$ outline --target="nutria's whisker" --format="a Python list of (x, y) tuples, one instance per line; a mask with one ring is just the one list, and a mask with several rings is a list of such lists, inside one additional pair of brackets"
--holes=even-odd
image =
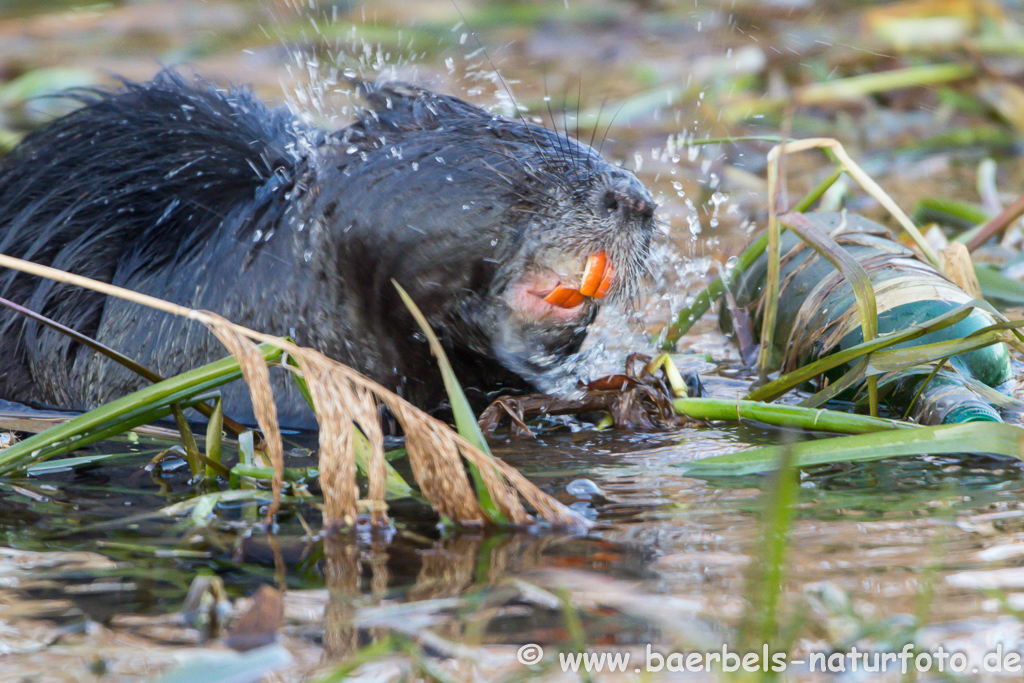
[(612, 129), (615, 120), (627, 102), (623, 101), (616, 110), (609, 121), (597, 150), (599, 154), (603, 153), (604, 144), (605, 144)]
[(593, 147), (602, 113), (607, 102), (607, 97), (602, 97), (594, 124), (591, 130), (591, 136), (587, 146), (592, 149)]
[[(563, 164), (569, 165), (569, 159), (567, 155), (568, 150), (563, 141), (564, 137), (561, 136), (556, 139), (556, 147), (558, 151), (558, 155)], [(551, 101), (547, 89), (547, 83), (545, 78), (545, 100), (549, 118), (556, 133), (559, 132), (557, 125), (551, 106)], [(567, 136), (567, 127), (563, 119), (563, 136)], [(568, 178), (563, 175), (563, 180), (567, 182)]]

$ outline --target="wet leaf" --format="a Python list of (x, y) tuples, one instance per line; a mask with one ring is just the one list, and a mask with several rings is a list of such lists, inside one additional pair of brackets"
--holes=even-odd
[(279, 591), (268, 585), (263, 585), (257, 591), (249, 608), (242, 614), (226, 636), (225, 644), (237, 651), (244, 652), (270, 645), (276, 641), (278, 631), (284, 623), (284, 611), (282, 595)]

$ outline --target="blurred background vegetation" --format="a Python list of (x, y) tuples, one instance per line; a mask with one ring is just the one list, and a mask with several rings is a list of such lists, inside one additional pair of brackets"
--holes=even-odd
[[(115, 76), (145, 80), (163, 66), (186, 65), (216, 83), (248, 84), (269, 101), (288, 101), (328, 127), (343, 124), (350, 99), (337, 91), (337, 69), (354, 69), (364, 77), (394, 76), (509, 111), (508, 91), (533, 114), (588, 141), (592, 138), (653, 186), (679, 249), (690, 256), (731, 254), (747, 238), (746, 223), (764, 213), (764, 154), (770, 143), (739, 142), (686, 152), (679, 144), (694, 138), (786, 133), (796, 136), (838, 137), (890, 193), (909, 209), (924, 197), (957, 197), (993, 208), (1002, 194), (1024, 185), (1016, 153), (1024, 127), (1024, 33), (1019, 1), (909, 0), (888, 3), (785, 0), (700, 3), (659, 0), (569, 0), (565, 2), (460, 0), (380, 0), (372, 2), (281, 0), (130, 0), (98, 3), (0, 0), (0, 146), (61, 110), (61, 101), (31, 98), (72, 85), (110, 84)], [(797, 157), (788, 165), (794, 194), (820, 180), (828, 165)], [(997, 176), (977, 181), (978, 162), (991, 156), (1000, 160)], [(872, 213), (873, 201), (855, 194), (844, 198), (850, 207)]]

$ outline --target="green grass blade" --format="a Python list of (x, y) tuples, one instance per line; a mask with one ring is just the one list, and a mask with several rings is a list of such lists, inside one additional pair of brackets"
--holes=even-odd
[[(799, 491), (799, 476), (793, 466), (791, 449), (784, 449), (778, 461), (774, 482), (768, 495), (764, 496), (763, 527), (763, 540), (757, 544), (762, 551), (756, 555), (748, 570), (746, 594), (752, 609), (746, 614), (740, 627), (740, 636), (747, 651), (758, 651), (764, 644), (773, 652), (789, 650), (779, 642), (781, 633), (779, 621), (785, 571), (785, 559), (789, 544), (790, 528)], [(761, 680), (773, 680), (772, 676)]]
[(800, 213), (804, 213), (814, 206), (821, 198), (840, 178), (844, 172), (843, 167), (837, 167), (820, 183), (793, 207), (793, 212)]
[[(454, 416), (459, 434), (484, 453), (491, 454), (489, 447), (480, 429), (475, 416), (441, 345), (429, 324), (407, 292), (396, 281), (392, 281), (400, 296), (428, 340), (441, 372)], [(467, 463), (482, 510), (493, 523), (508, 524), (508, 519), (494, 502), (477, 467), (471, 463)]]
[[(217, 397), (214, 402), (213, 408), (207, 425), (205, 446), (207, 459), (220, 465), (221, 461), (223, 430), (223, 402), (220, 397)], [(213, 467), (207, 466), (206, 471), (206, 476), (211, 477), (216, 476)]]
[(176, 404), (172, 404), (169, 409), (174, 418), (184, 450), (186, 454), (186, 459), (193, 478), (201, 477), (204, 472), (200, 458), (200, 453), (197, 442), (180, 405)]
[[(913, 212), (912, 218), (917, 225), (924, 225), (932, 222), (936, 222), (962, 228), (970, 228), (982, 224), (991, 217), (984, 209), (977, 205), (953, 199), (933, 197), (928, 197), (919, 201)], [(957, 241), (965, 241), (964, 235), (957, 237)]]
[[(385, 483), (385, 499), (394, 500), (412, 497), (425, 503), (427, 502), (395, 472), (395, 480), (389, 476)], [(273, 478), (274, 468), (242, 464), (237, 464), (231, 468), (231, 475), (269, 481)], [(319, 469), (314, 467), (306, 468), (284, 468), (284, 481), (291, 483), (313, 479), (319, 477)]]
[(98, 463), (118, 456), (107, 454), (97, 454), (95, 455), (78, 457), (66, 458), (54, 463), (39, 463), (28, 468), (27, 471), (30, 476), (40, 476), (51, 473), (69, 470), (80, 466)]
[[(237, 464), (231, 468), (231, 473), (236, 476), (265, 481), (271, 481), (274, 475), (274, 468), (270, 467)], [(283, 477), (284, 481), (290, 484), (297, 482), (302, 482), (317, 478), (319, 475), (319, 470), (313, 467), (305, 468), (292, 468), (286, 467), (283, 471)]]
[(490, 449), (479, 427), (475, 416), (441, 345), (429, 324), (409, 295), (398, 283), (393, 281), (394, 285), (422, 331), (426, 335), (441, 372), (449, 398), (459, 434), (468, 440), (482, 452), (490, 454)]
[(904, 348), (879, 351), (871, 357), (867, 371), (868, 376), (903, 370), (955, 356), (1002, 342), (1002, 337), (997, 330), (989, 330), (963, 338)]
[(701, 420), (724, 420), (728, 421), (749, 420), (771, 425), (845, 434), (856, 434), (914, 428), (914, 424), (881, 418), (835, 411), (787, 405), (762, 403), (757, 401), (703, 398), (682, 398), (674, 400), (673, 405), (678, 414)]
[(768, 184), (769, 196), (773, 198), (769, 207), (768, 240), (766, 258), (766, 273), (762, 288), (762, 319), (760, 333), (760, 345), (758, 351), (756, 365), (762, 381), (766, 378), (774, 366), (774, 340), (779, 304), (781, 260), (781, 226), (775, 211), (774, 197), (778, 196), (776, 192), (778, 185), (779, 161), (773, 161), (770, 153), (768, 171)]
[(14, 78), (0, 86), (0, 107), (8, 107), (40, 97), (58, 95), (70, 89), (93, 87), (101, 83), (100, 76), (95, 70), (75, 67), (55, 67), (34, 69)]
[[(189, 398), (199, 396), (216, 387), (240, 378), (241, 374), (238, 363), (233, 357), (228, 357), (142, 389), (33, 436), (0, 452), (0, 475), (88, 443), (82, 437), (100, 430), (109, 435), (126, 431), (140, 424), (137, 420), (140, 414), (157, 413), (169, 414), (171, 403), (187, 403)], [(278, 361), (282, 351), (265, 343), (259, 347), (262, 357), (268, 362)]]
[[(794, 96), (799, 105), (806, 106), (859, 98), (866, 95), (894, 90), (899, 88), (927, 86), (956, 81), (972, 77), (979, 68), (972, 63), (967, 61), (956, 63), (915, 65), (903, 68), (862, 74), (820, 82), (811, 83), (798, 89)], [(791, 100), (782, 99), (783, 105), (789, 104)]]
[(982, 295), (987, 299), (993, 299), (1017, 306), (1024, 305), (1024, 282), (1006, 276), (990, 267), (979, 265), (974, 270), (980, 285)]
[(845, 391), (856, 384), (865, 377), (868, 366), (868, 360), (866, 357), (860, 359), (856, 364), (840, 378), (808, 398), (801, 401), (796, 405), (809, 408), (816, 408), (836, 398)]
[[(52, 431), (69, 423), (64, 423), (32, 437), (41, 437), (38, 448), (27, 454), (17, 452), (12, 456), (20, 456), (9, 462), (7, 451), (0, 451), (0, 476), (8, 474), (13, 470), (19, 470), (64, 453), (101, 441), (115, 437), (140, 426), (147, 425), (167, 417), (173, 412), (171, 406), (175, 403), (184, 408), (194, 407), (194, 405), (210, 398), (208, 387), (197, 387), (195, 391), (189, 390), (176, 394), (163, 405), (143, 405), (134, 410), (120, 416), (114, 421), (101, 423), (63, 438), (49, 439), (43, 438)], [(213, 386), (218, 386), (224, 382), (217, 382)]]
[[(405, 480), (385, 457), (384, 468), (386, 474), (384, 486), (385, 498), (390, 500), (414, 497), (420, 498), (418, 492), (412, 487)], [(371, 452), (370, 444), (361, 430), (357, 428), (353, 432), (353, 444), (357, 469), (365, 477), (369, 477), (369, 460)]]
[(888, 458), (940, 454), (963, 454), (984, 453), (1024, 460), (1024, 429), (1012, 425), (988, 422), (973, 422), (849, 436), (778, 446), (772, 446), (707, 458), (680, 466), (688, 476), (740, 476), (774, 471), (785, 449), (792, 449), (794, 466), (803, 467), (840, 463), (874, 461)]
[[(779, 221), (795, 233), (815, 250), (819, 255), (830, 263), (843, 274), (853, 290), (858, 310), (864, 342), (877, 338), (877, 309), (873, 285), (869, 276), (860, 263), (830, 237), (826, 231), (818, 227), (811, 218), (799, 213), (790, 213), (779, 218)], [(878, 394), (877, 379), (869, 376), (868, 380), (869, 402), (869, 411), (871, 415), (878, 415)]]
[(891, 346), (918, 338), (932, 332), (958, 323), (969, 315), (976, 304), (967, 303), (930, 320), (927, 325), (911, 327), (901, 332), (877, 338), (826, 356), (782, 376), (750, 392), (746, 398), (752, 401), (767, 401), (774, 400), (788, 391), (821, 374)]

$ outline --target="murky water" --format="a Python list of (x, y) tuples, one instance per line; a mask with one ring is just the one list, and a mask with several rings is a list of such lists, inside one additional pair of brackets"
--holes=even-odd
[[(748, 568), (766, 554), (766, 503), (774, 486), (772, 477), (702, 480), (680, 475), (677, 464), (791, 437), (756, 425), (713, 425), (655, 434), (555, 430), (528, 442), (498, 441), (494, 451), (543, 487), (598, 522), (585, 536), (538, 533), (483, 535), (439, 531), (434, 516), (412, 504), (395, 507), (393, 534), (359, 533), (326, 543), (306, 531), (319, 525), (319, 511), (312, 503), (288, 506), (273, 539), (253, 532), (261, 502), (225, 504), (200, 521), (158, 512), (193, 495), (183, 463), (172, 460), (153, 470), (143, 466), (166, 445), (149, 441), (108, 447), (116, 459), (0, 485), (0, 532), (5, 546), (26, 550), (91, 550), (118, 561), (116, 569), (44, 572), (16, 592), (32, 618), (49, 618), (43, 600), (68, 600), (78, 609), (55, 620), (112, 622), (120, 614), (166, 614), (179, 609), (195, 574), (221, 575), (232, 597), (247, 595), (264, 583), (280, 582), (298, 596), (317, 595), (320, 618), (293, 621), (289, 632), (338, 656), (351, 649), (329, 624), (340, 603), (368, 606), (462, 596), (482, 611), (508, 581), (521, 581), (578, 599), (589, 645), (676, 642), (679, 631), (710, 630), (726, 641), (753, 607)], [(507, 92), (491, 75), (496, 65), (521, 102), (546, 118), (544, 92), (570, 111), (552, 118), (587, 139), (594, 128), (607, 153), (634, 169), (657, 194), (666, 234), (656, 248), (660, 271), (653, 298), (637, 311), (608, 314), (596, 337), (616, 352), (640, 348), (704, 277), (732, 255), (764, 212), (763, 158), (769, 144), (747, 142), (690, 152), (676, 146), (681, 138), (778, 131), (778, 119), (756, 117), (736, 126), (724, 123), (729, 88), (743, 88), (770, 60), (779, 60), (778, 73), (798, 67), (778, 56), (788, 51), (819, 59), (821, 46), (858, 34), (854, 15), (802, 3), (657, 9), (657, 3), (568, 2), (564, 12), (522, 2), (516, 19), (500, 19), (497, 3), (458, 3), (475, 23), (472, 31), (447, 2), (329, 4), (312, 18), (291, 3), (116, 3), (60, 12), (56, 3), (0, 3), (0, 75), (66, 64), (144, 79), (162, 63), (188, 61), (212, 77), (250, 83), (268, 99), (289, 99), (323, 123), (343, 117), (345, 97), (308, 85), (327, 82), (333, 58), (347, 54), (343, 68), (378, 69), (508, 109)], [(878, 642), (954, 643), (965, 649), (1020, 642), (1019, 622), (1007, 616), (1023, 604), (1024, 495), (1021, 465), (996, 460), (934, 457), (837, 467), (802, 473), (786, 554), (782, 622), (801, 625), (795, 648), (838, 648), (865, 638)], [(865, 134), (846, 134), (897, 199), (909, 206), (923, 194), (962, 196), (973, 183), (966, 161), (992, 150), (967, 146), (945, 155), (908, 147), (893, 159), (891, 146), (912, 137), (925, 108), (903, 118), (873, 109), (856, 121)], [(474, 637), (477, 643), (566, 643), (565, 614), (521, 597), (493, 608)], [(688, 352), (735, 360), (736, 353), (707, 320), (686, 338)], [(790, 167), (794, 197), (829, 172), (828, 166), (799, 158)], [(838, 116), (790, 120), (794, 134), (817, 134), (819, 126), (849, 121)], [(621, 106), (615, 120), (597, 116), (603, 98)], [(1020, 175), (1019, 165), (1008, 161), (999, 168), (1006, 186)], [(16, 130), (25, 122), (11, 112), (1, 123)], [(884, 119), (887, 136), (869, 124)]]
[[(584, 535), (439, 533), (434, 517), (418, 506), (396, 506), (394, 531), (386, 536), (365, 532), (325, 544), (308, 536), (298, 518), (317, 526), (318, 512), (311, 506), (287, 506), (274, 538), (249, 531), (261, 515), (255, 503), (221, 505), (205, 525), (153, 513), (192, 494), (184, 465), (173, 461), (148, 473), (142, 467), (159, 449), (140, 444), (120, 461), (44, 475), (0, 489), (0, 529), (7, 545), (20, 549), (96, 551), (120, 562), (116, 571), (45, 571), (21, 589), (21, 599), (69, 601), (78, 609), (63, 618), (73, 624), (84, 616), (105, 624), (126, 614), (162, 614), (179, 608), (196, 573), (220, 574), (232, 596), (248, 595), (260, 584), (281, 579), (295, 597), (332, 588), (326, 611), (339, 599), (345, 605), (410, 604), (462, 596), (487, 601), (510, 579), (613, 605), (596, 614), (584, 609), (583, 625), (589, 647), (672, 642), (677, 630), (691, 631), (695, 620), (724, 639), (751, 609), (748, 568), (765, 553), (765, 509), (772, 477), (704, 481), (679, 475), (678, 463), (752, 444), (776, 442), (785, 435), (758, 426), (689, 428), (655, 435), (584, 432), (543, 434), (537, 441), (499, 444), (495, 451), (557, 497), (595, 519), (597, 527)], [(868, 636), (885, 639), (914, 631), (919, 641), (948, 644), (966, 633), (1013, 641), (1004, 616), (1016, 600), (1024, 521), (1022, 468), (1016, 463), (983, 459), (924, 458), (828, 468), (802, 474), (785, 563), (784, 621), (801, 619), (830, 648)], [(486, 617), (486, 631), (473, 637), (484, 643), (564, 645), (566, 635), (562, 612), (522, 603)], [(332, 641), (327, 631), (325, 647), (339, 657), (351, 650), (351, 643)], [(318, 619), (291, 629), (319, 639)], [(643, 600), (664, 600), (665, 611), (654, 617)], [(345, 572), (331, 574), (340, 552)], [(597, 487), (579, 486), (583, 478)]]

